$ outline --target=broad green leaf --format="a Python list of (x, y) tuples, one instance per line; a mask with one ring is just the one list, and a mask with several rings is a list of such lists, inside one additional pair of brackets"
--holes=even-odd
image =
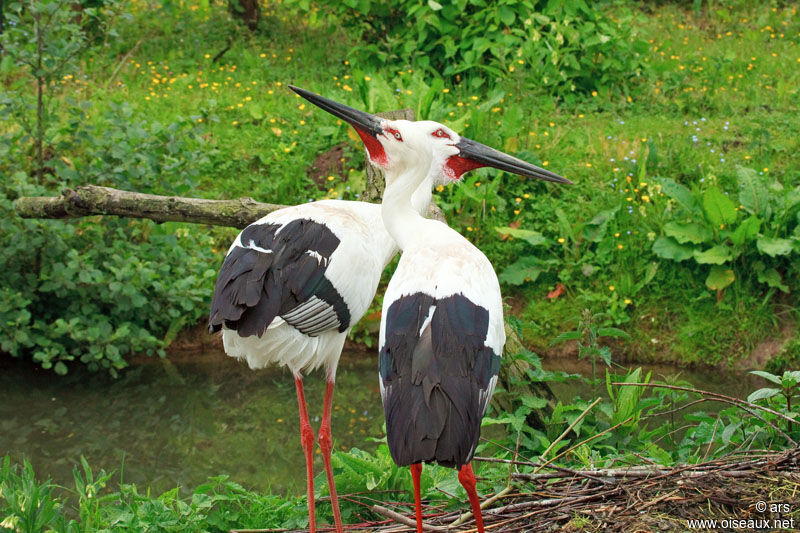
[(742, 422), (741, 421), (727, 425), (723, 431), (721, 436), (722, 440), (725, 445), (729, 445), (732, 437), (741, 426)]
[(428, 5), (433, 11), (437, 11), (441, 10), (443, 6), (439, 3), (434, 0), (428, 0)]
[(602, 327), (597, 329), (597, 335), (600, 337), (607, 337), (628, 338), (630, 334), (620, 329), (612, 327)]
[(581, 338), (581, 333), (578, 331), (568, 331), (563, 333), (562, 333), (555, 338), (551, 341), (550, 346), (563, 342), (573, 340), (577, 340)]
[(781, 377), (781, 384), (784, 389), (791, 389), (795, 387), (800, 381), (800, 371), (785, 371)]
[(677, 243), (673, 238), (661, 236), (654, 243), (652, 249), (655, 254), (660, 257), (680, 262), (693, 256), (694, 247), (690, 245), (682, 244)]
[(684, 186), (675, 182), (674, 180), (667, 178), (661, 179), (662, 192), (670, 197), (674, 200), (685, 210), (691, 214), (700, 214), (701, 212), (700, 204), (690, 190)]
[(736, 246), (740, 246), (746, 242), (754, 239), (758, 234), (761, 225), (761, 221), (757, 216), (753, 215), (744, 220), (730, 235), (731, 242)]
[(721, 227), (725, 225), (730, 224), (736, 220), (738, 213), (735, 205), (718, 187), (711, 187), (704, 192), (703, 199), (703, 207), (710, 222), (716, 227)]
[(548, 240), (539, 232), (534, 230), (530, 230), (507, 227), (495, 227), (495, 230), (502, 234), (507, 234), (515, 238), (523, 240), (535, 246), (545, 244)]
[(784, 284), (781, 276), (775, 268), (771, 268), (766, 270), (757, 271), (757, 278), (760, 283), (764, 283), (771, 287), (777, 288), (783, 292), (788, 294), (789, 290), (788, 286)]
[(515, 285), (521, 285), (528, 278), (532, 281), (536, 280), (542, 272), (546, 272), (550, 266), (546, 261), (543, 261), (533, 256), (524, 256), (510, 265), (499, 275), (499, 280), (503, 283)]
[(762, 253), (774, 257), (780, 255), (787, 255), (793, 251), (793, 245), (792, 240), (780, 238), (772, 238), (762, 237), (757, 240), (757, 248)]
[(769, 218), (768, 192), (762, 180), (754, 169), (737, 166), (736, 171), (738, 177), (739, 189), (739, 202), (746, 212), (755, 215), (759, 215), (765, 219)]
[(693, 254), (696, 261), (701, 264), (708, 264), (721, 265), (730, 260), (732, 256), (730, 247), (723, 245), (716, 245), (702, 252), (695, 250)]
[(708, 228), (698, 223), (683, 223), (673, 221), (664, 225), (664, 231), (666, 235), (673, 237), (681, 244), (689, 243), (698, 244), (710, 241), (713, 236), (713, 232)]
[(248, 108), (249, 113), (254, 120), (260, 120), (264, 118), (263, 111), (261, 107), (255, 104), (251, 104)]
[(529, 408), (534, 409), (540, 409), (544, 408), (547, 404), (547, 400), (543, 398), (534, 396), (526, 396), (521, 397), (522, 404)]
[(591, 221), (587, 222), (583, 229), (582, 234), (583, 239), (593, 242), (600, 242), (604, 237), (606, 233), (609, 221), (612, 220), (619, 208), (613, 208), (615, 209), (605, 210), (598, 213), (593, 217)]
[(747, 401), (751, 403), (755, 402), (762, 399), (766, 399), (780, 394), (781, 390), (774, 388), (763, 388), (755, 391), (748, 396)]
[(514, 10), (507, 6), (501, 6), (499, 9), (499, 15), (501, 20), (506, 26), (510, 26), (513, 24), (516, 17)]
[(781, 377), (771, 373), (764, 371), (750, 371), (749, 373), (763, 378), (771, 382), (776, 384), (781, 385), (782, 381), (781, 382)]
[(711, 267), (711, 269), (705, 283), (708, 288), (712, 290), (722, 290), (731, 284), (735, 279), (735, 274), (731, 269), (715, 265)]

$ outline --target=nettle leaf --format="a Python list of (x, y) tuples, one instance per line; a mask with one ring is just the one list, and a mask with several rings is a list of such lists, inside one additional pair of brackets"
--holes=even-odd
[(530, 230), (507, 227), (495, 227), (495, 230), (504, 235), (506, 234), (518, 239), (524, 240), (530, 244), (535, 246), (545, 244), (548, 240), (539, 232), (534, 230)]
[(789, 255), (793, 250), (793, 243), (790, 239), (762, 237), (757, 240), (757, 249), (762, 253), (774, 257), (780, 255)]
[(654, 243), (652, 249), (655, 254), (660, 257), (680, 262), (692, 257), (694, 250), (693, 246), (684, 244), (680, 244), (670, 237), (661, 236)]
[(738, 247), (748, 241), (755, 239), (761, 226), (761, 219), (754, 215), (752, 215), (742, 222), (730, 235), (731, 242)]
[(765, 218), (769, 218), (769, 198), (767, 190), (755, 169), (737, 166), (736, 170), (740, 190), (739, 195), (739, 202), (746, 212), (763, 216)]
[(596, 334), (600, 337), (607, 337), (626, 338), (630, 337), (628, 333), (620, 329), (612, 327), (599, 327)]
[(738, 213), (735, 205), (718, 187), (711, 187), (704, 192), (703, 199), (703, 207), (710, 222), (715, 226), (720, 227), (726, 224), (730, 224), (736, 220)]
[(702, 251), (695, 250), (693, 254), (696, 261), (701, 264), (710, 264), (721, 265), (730, 260), (732, 257), (731, 249), (725, 245), (718, 245), (701, 252)]
[(763, 378), (771, 382), (776, 384), (781, 385), (782, 381), (781, 382), (781, 377), (771, 373), (764, 371), (750, 371), (749, 373)]
[(755, 391), (748, 396), (747, 401), (753, 403), (759, 400), (766, 399), (778, 395), (781, 391), (775, 388), (763, 388)]
[(708, 288), (712, 290), (721, 290), (729, 286), (735, 279), (735, 275), (732, 269), (714, 265), (711, 269), (705, 283)]
[(547, 400), (543, 398), (535, 396), (528, 396), (526, 395), (521, 398), (523, 405), (531, 409), (541, 409), (547, 406)]
[(700, 244), (710, 241), (713, 237), (713, 232), (707, 227), (698, 223), (683, 223), (673, 221), (664, 225), (664, 230), (665, 234), (676, 239), (678, 243), (687, 243)]
[(686, 211), (691, 214), (701, 214), (701, 208), (699, 203), (696, 198), (689, 189), (682, 185), (677, 183), (673, 179), (665, 178), (661, 180), (662, 192), (674, 200)]
[(525, 256), (508, 266), (499, 276), (499, 280), (503, 283), (514, 285), (520, 285), (528, 279), (535, 281), (541, 273), (545, 272), (549, 269), (549, 265), (545, 262), (533, 256)]
[(559, 343), (574, 340), (579, 340), (582, 336), (579, 331), (568, 331), (560, 334), (550, 342), (550, 347)]

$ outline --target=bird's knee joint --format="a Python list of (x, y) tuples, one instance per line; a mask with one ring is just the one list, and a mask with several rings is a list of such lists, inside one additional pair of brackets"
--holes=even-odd
[(310, 427), (301, 427), (301, 444), (305, 450), (309, 450), (313, 447), (314, 443), (314, 436), (313, 432)]
[(333, 446), (331, 434), (329, 428), (327, 431), (325, 427), (321, 428), (318, 438), (320, 446), (322, 450), (327, 452), (331, 450)]

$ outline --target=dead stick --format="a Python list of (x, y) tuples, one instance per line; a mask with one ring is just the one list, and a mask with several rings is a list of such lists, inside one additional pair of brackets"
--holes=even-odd
[(135, 44), (125, 55), (119, 62), (117, 66), (113, 72), (111, 76), (106, 83), (106, 89), (108, 89), (116, 77), (123, 66), (130, 57), (138, 48), (141, 43), (141, 39), (135, 43)]
[[(583, 411), (564, 431), (557, 439), (553, 441), (549, 447), (542, 453), (539, 459), (540, 460), (544, 459), (547, 454), (584, 418), (592, 408), (598, 404), (601, 400), (601, 398), (597, 398), (593, 403), (588, 406)], [(451, 528), (456, 527), (473, 517), (473, 513), (470, 511), (463, 514), (456, 520), (450, 524)], [(512, 490), (509, 484), (493, 501), (506, 494)], [(544, 466), (553, 461), (548, 461), (534, 470), (534, 473), (538, 472)], [(485, 508), (485, 506), (481, 504), (481, 508)]]
[[(412, 528), (416, 528), (416, 521), (380, 505), (375, 504), (370, 509), (377, 514), (378, 514), (410, 527)], [(448, 528), (444, 527), (423, 524), (423, 529), (430, 531), (448, 531)]]
[[(624, 386), (637, 386), (657, 388), (664, 388), (674, 390), (679, 390), (703, 395), (733, 404), (741, 407), (745, 406), (753, 409), (757, 409), (772, 414), (789, 422), (800, 425), (800, 421), (796, 420), (769, 408), (765, 407), (733, 397), (718, 393), (686, 387), (655, 383), (634, 383), (612, 382), (611, 385)], [(789, 438), (794, 444), (798, 443)]]

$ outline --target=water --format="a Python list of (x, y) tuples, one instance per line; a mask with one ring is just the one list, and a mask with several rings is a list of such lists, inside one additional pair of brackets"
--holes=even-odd
[[(178, 486), (187, 491), (214, 475), (225, 474), (250, 489), (299, 494), (304, 493), (304, 460), (300, 446), (295, 389), (290, 373), (277, 369), (254, 371), (216, 350), (197, 354), (171, 354), (169, 362), (144, 357), (121, 379), (75, 371), (63, 379), (23, 361), (0, 359), (0, 454), (10, 453), (13, 459), (29, 458), (40, 477), (49, 477), (59, 484), (72, 487), (72, 469), (84, 455), (93, 468), (122, 473), (123, 481), (151, 487), (154, 494)], [(356, 447), (371, 450), (377, 445), (369, 439), (382, 437), (383, 416), (377, 380), (376, 361), (372, 351), (360, 352), (344, 351), (338, 374), (332, 423), (335, 446), (341, 449)], [(681, 376), (699, 388), (742, 397), (766, 383), (752, 375), (712, 370), (681, 371)], [(318, 428), (325, 386), (322, 373), (305, 378), (306, 395), (313, 427)], [(557, 397), (567, 404), (577, 396), (594, 397), (591, 386), (574, 380), (552, 386)], [(589, 363), (563, 359), (545, 361), (545, 367), (591, 376)], [(657, 380), (679, 373), (671, 366), (643, 365)], [(315, 472), (323, 472), (320, 454), (315, 455)], [(714, 403), (697, 406), (710, 412)], [(598, 365), (598, 375), (604, 376), (604, 367)], [(596, 391), (604, 394), (604, 385)]]
[[(215, 350), (199, 354), (174, 356), (166, 363), (159, 359), (145, 359), (118, 381), (104, 375), (73, 372), (62, 378), (17, 360), (1, 360), (0, 383), (0, 454), (9, 453), (14, 460), (30, 459), (39, 477), (51, 477), (56, 483), (72, 487), (72, 469), (84, 455), (92, 467), (121, 472), (124, 481), (152, 487), (154, 494), (178, 486), (189, 490), (213, 475), (228, 474), (235, 481), (251, 489), (299, 493), (304, 492), (304, 460), (300, 445), (295, 388), (291, 373), (277, 369), (255, 371)], [(365, 353), (344, 353), (338, 372), (332, 420), (335, 447), (346, 449), (356, 446), (369, 451), (377, 446), (367, 438), (382, 436), (383, 415), (377, 379), (377, 361)], [(325, 387), (324, 374), (315, 372), (303, 381), (313, 427), (318, 430)], [(322, 459), (317, 453), (315, 471), (322, 472)]]

